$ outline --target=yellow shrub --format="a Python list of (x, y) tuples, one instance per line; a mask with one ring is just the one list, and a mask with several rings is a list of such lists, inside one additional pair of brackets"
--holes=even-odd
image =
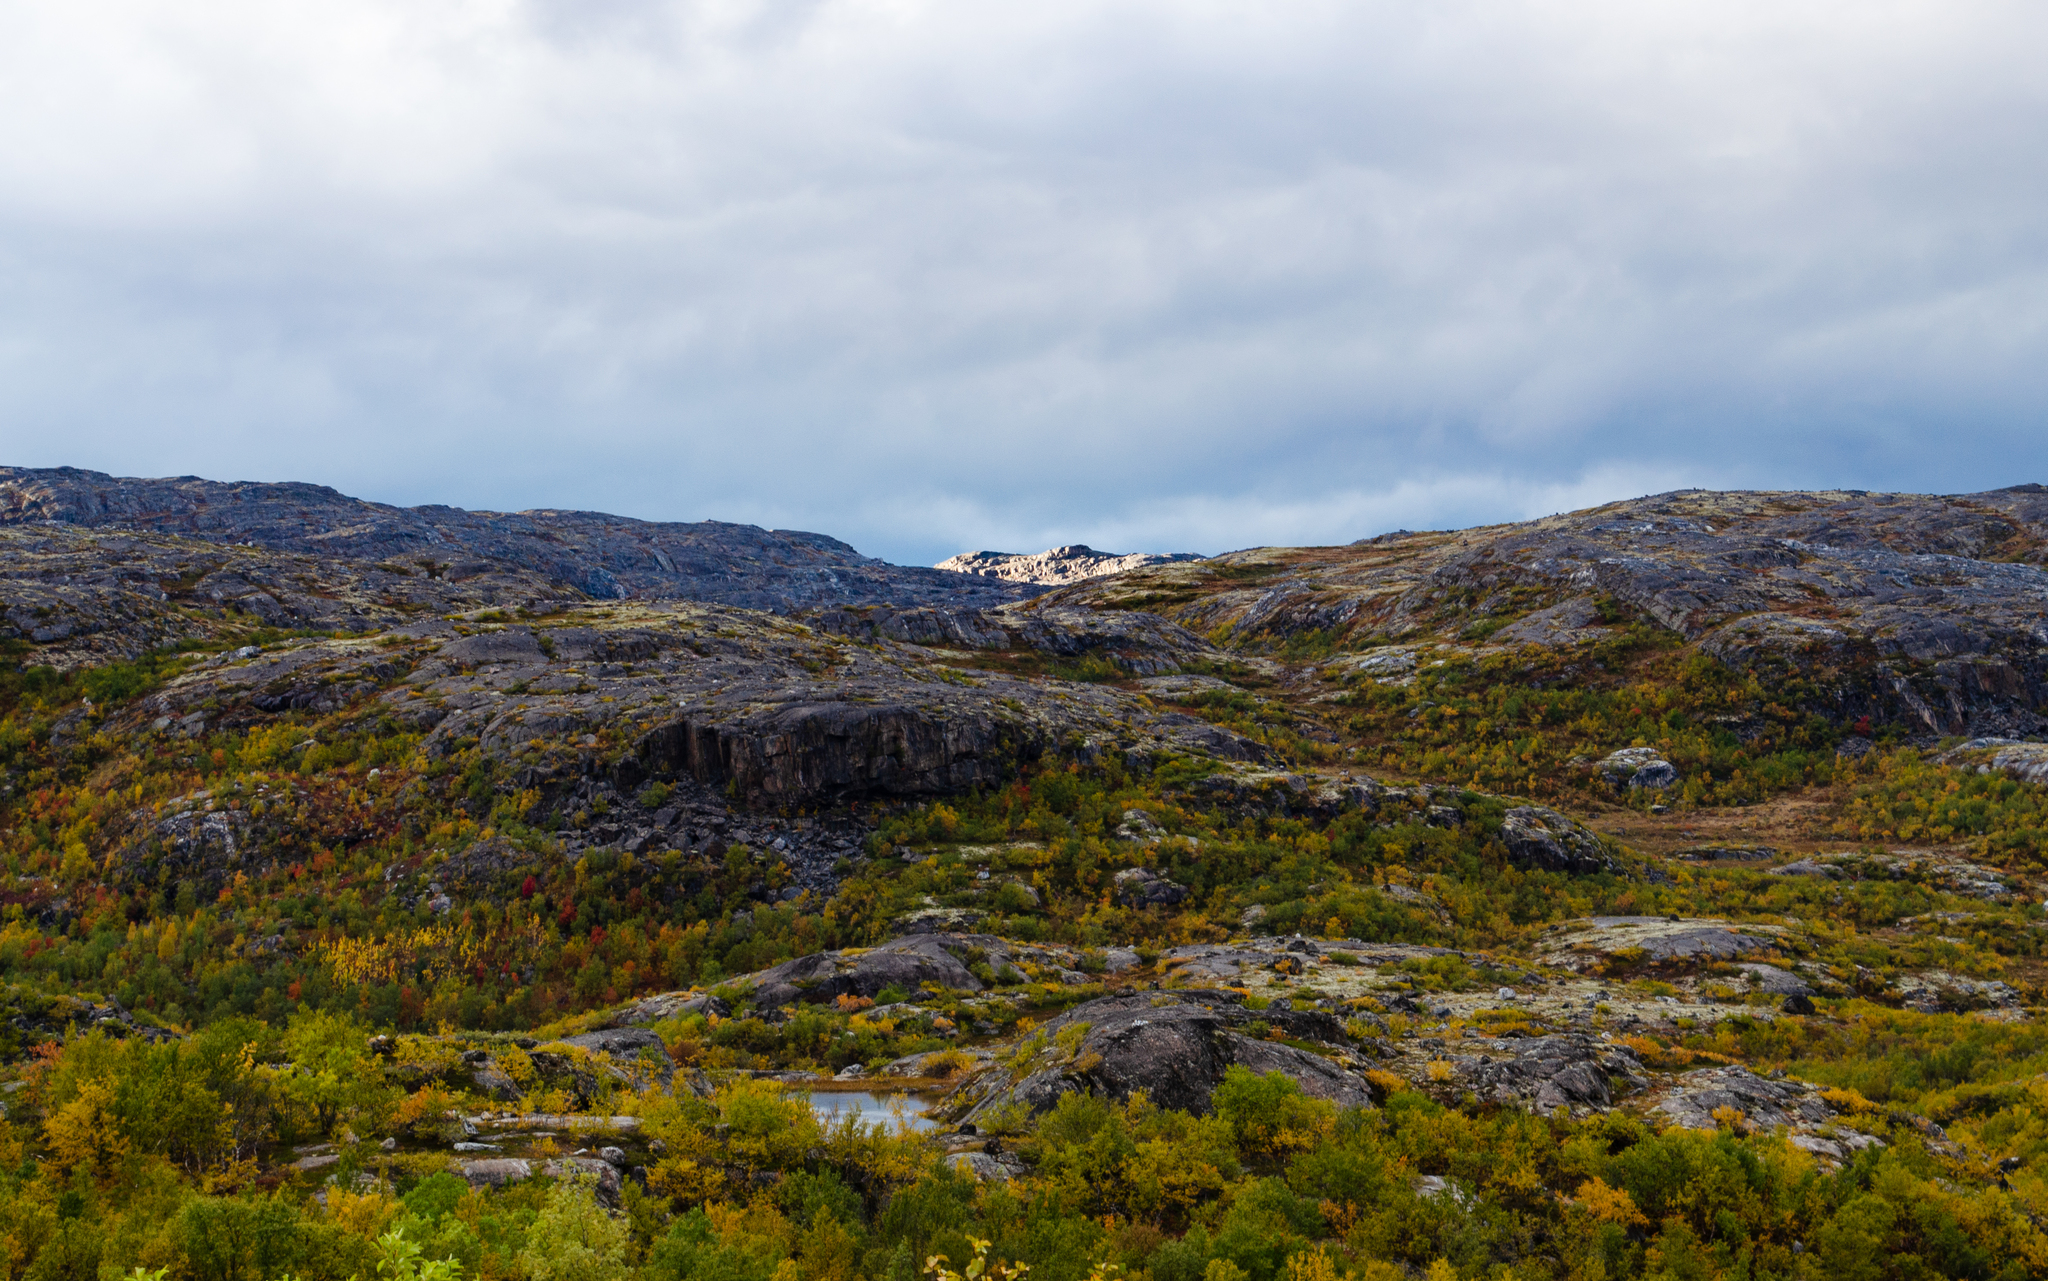
[(1625, 1190), (1614, 1188), (1596, 1177), (1582, 1184), (1575, 1198), (1579, 1207), (1598, 1220), (1625, 1226), (1647, 1226), (1648, 1221)]
[(373, 1239), (382, 1233), (386, 1224), (397, 1214), (399, 1203), (376, 1192), (356, 1193), (340, 1187), (328, 1189), (328, 1217), (336, 1226), (351, 1234)]

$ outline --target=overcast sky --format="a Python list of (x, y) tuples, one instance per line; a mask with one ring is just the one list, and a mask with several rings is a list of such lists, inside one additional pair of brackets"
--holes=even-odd
[(393, 503), (584, 507), (660, 519), (725, 519), (823, 531), (900, 562), (1081, 541), (1110, 549), (1204, 551), (1515, 518), (1681, 486), (1981, 489), (2048, 477), (2048, 8), (2035, 3), (1245, 2), (1110, 0), (642, 3), (638, 0), (207, 0), (203, 4), (23, 0), (0, 7), (0, 463), (313, 482)]

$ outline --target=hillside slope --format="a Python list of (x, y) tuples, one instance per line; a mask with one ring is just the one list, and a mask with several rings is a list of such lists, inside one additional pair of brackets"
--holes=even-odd
[(991, 606), (1032, 594), (1029, 587), (933, 569), (888, 565), (824, 535), (719, 522), (665, 523), (578, 511), (475, 512), (444, 506), (401, 508), (348, 497), (330, 488), (307, 484), (221, 483), (193, 477), (136, 480), (75, 469), (0, 468), (0, 525), (54, 522), (81, 528), (150, 532), (380, 565), (459, 580), (487, 573), (530, 572), (593, 599), (689, 599), (777, 611), (828, 603), (952, 604), (969, 607)]

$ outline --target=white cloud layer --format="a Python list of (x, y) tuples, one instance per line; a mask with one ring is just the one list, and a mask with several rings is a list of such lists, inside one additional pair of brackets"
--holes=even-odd
[(1001, 6), (895, 0), (561, 0), (265, 4), (26, 0), (0, 11), (0, 462), (323, 482), (386, 501), (590, 507), (666, 519), (721, 518), (824, 530), (891, 559), (927, 561), (974, 546), (1202, 550), (1512, 518), (1679, 484), (1969, 489), (2048, 478), (2048, 82), (2036, 70), (2048, 9), (2001, 3), (1223, 3), (1129, 0)]

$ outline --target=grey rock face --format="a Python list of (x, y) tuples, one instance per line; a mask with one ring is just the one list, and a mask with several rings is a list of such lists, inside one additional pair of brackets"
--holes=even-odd
[(1999, 738), (1979, 738), (1959, 745), (1936, 758), (1939, 762), (1981, 772), (2002, 772), (2023, 782), (2048, 784), (2048, 743), (2019, 741)]
[(1917, 974), (1902, 975), (1893, 984), (1894, 989), (1903, 1007), (1926, 1013), (1938, 1013), (1976, 1010), (2014, 1014), (2021, 1010), (2021, 994), (2008, 984), (1994, 980), (1976, 980), (1944, 971), (1935, 970)]
[(1136, 675), (1153, 678), (1191, 664), (1216, 661), (1225, 657), (1205, 640), (1177, 624), (1147, 612), (1074, 609), (1035, 610), (1027, 607), (980, 610), (925, 608), (906, 610), (834, 608), (802, 614), (805, 622), (823, 632), (866, 640), (887, 639), (917, 644), (963, 649), (1027, 651), (1060, 659), (1100, 658)]
[(1754, 962), (1748, 962), (1736, 965), (1737, 970), (1744, 972), (1754, 990), (1769, 995), (1810, 997), (1814, 991), (1805, 981), (1794, 974), (1773, 965)]
[(1589, 829), (1544, 806), (1520, 806), (1506, 812), (1501, 833), (1511, 859), (1519, 865), (1580, 875), (1619, 871), (1619, 866), (1598, 836)]
[(454, 1169), (475, 1188), (500, 1188), (532, 1177), (533, 1167), (530, 1161), (517, 1158), (489, 1158), (459, 1162)]
[(674, 992), (644, 998), (620, 1010), (613, 1018), (616, 1026), (644, 1025), (687, 1014), (714, 1014), (722, 1017), (731, 1013), (727, 1003), (715, 995), (705, 992)]

